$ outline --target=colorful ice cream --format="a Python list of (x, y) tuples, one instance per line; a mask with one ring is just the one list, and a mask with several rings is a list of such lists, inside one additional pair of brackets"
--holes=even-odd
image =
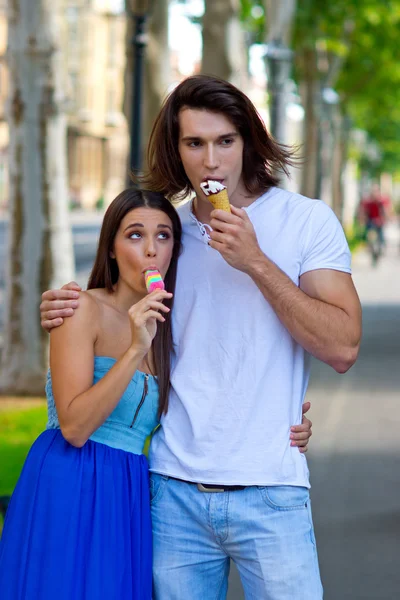
[(151, 269), (145, 271), (145, 281), (146, 287), (149, 293), (153, 292), (154, 290), (159, 289), (164, 290), (165, 288), (163, 280), (161, 275), (157, 269)]
[(202, 190), (214, 207), (216, 209), (220, 209), (230, 213), (231, 212), (228, 194), (226, 186), (220, 182), (215, 180), (208, 180), (200, 184)]

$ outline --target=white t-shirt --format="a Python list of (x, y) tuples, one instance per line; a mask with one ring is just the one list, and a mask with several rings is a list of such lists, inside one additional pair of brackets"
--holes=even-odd
[[(189, 202), (179, 209), (183, 227), (183, 252), (179, 260), (173, 319), (173, 330), (176, 355), (172, 364), (169, 409), (151, 443), (150, 465), (151, 471), (190, 481), (220, 484), (309, 486), (306, 457), (295, 447), (290, 447), (290, 426), (301, 423), (301, 410), (309, 378), (309, 355), (290, 335), (250, 277), (228, 265), (219, 253), (208, 245), (207, 231), (194, 217)], [(297, 286), (302, 273), (317, 269), (331, 269), (351, 273), (351, 257), (342, 227), (331, 209), (321, 201), (313, 200), (277, 188), (273, 188), (245, 209), (254, 226), (261, 250), (284, 271)]]

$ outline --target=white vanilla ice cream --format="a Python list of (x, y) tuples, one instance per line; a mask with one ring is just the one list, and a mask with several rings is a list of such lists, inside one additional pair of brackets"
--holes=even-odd
[(208, 195), (216, 194), (228, 188), (219, 181), (212, 180), (208, 180), (206, 181), (201, 183), (200, 186), (205, 195), (210, 196)]

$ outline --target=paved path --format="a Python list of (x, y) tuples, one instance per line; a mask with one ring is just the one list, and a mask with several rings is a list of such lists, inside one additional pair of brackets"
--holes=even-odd
[[(400, 258), (398, 232), (393, 226), (388, 232), (388, 252), (376, 269), (371, 268), (368, 254), (360, 253), (354, 258), (354, 280), (363, 305), (364, 334), (359, 360), (345, 376), (338, 375), (330, 368), (316, 361), (313, 365), (311, 383), (307, 398), (312, 401), (313, 438), (308, 457), (311, 475), (314, 520), (318, 544), (321, 569), (325, 591), (324, 600), (395, 600), (400, 597)], [(229, 600), (240, 600), (244, 598), (236, 573), (233, 569)]]

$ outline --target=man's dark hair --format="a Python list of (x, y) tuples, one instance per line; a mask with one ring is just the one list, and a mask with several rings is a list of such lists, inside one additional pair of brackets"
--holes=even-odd
[(237, 129), (244, 141), (243, 160), (243, 181), (248, 192), (252, 195), (263, 192), (279, 183), (279, 172), (288, 174), (288, 166), (294, 163), (293, 150), (279, 143), (268, 133), (262, 120), (254, 105), (246, 95), (230, 83), (212, 76), (196, 75), (186, 79), (177, 86), (166, 99), (154, 124), (150, 138), (147, 154), (147, 171), (139, 179), (143, 187), (159, 192), (168, 197), (183, 198), (194, 190), (184, 170), (179, 153), (179, 113), (183, 108), (198, 109), (223, 114)]

